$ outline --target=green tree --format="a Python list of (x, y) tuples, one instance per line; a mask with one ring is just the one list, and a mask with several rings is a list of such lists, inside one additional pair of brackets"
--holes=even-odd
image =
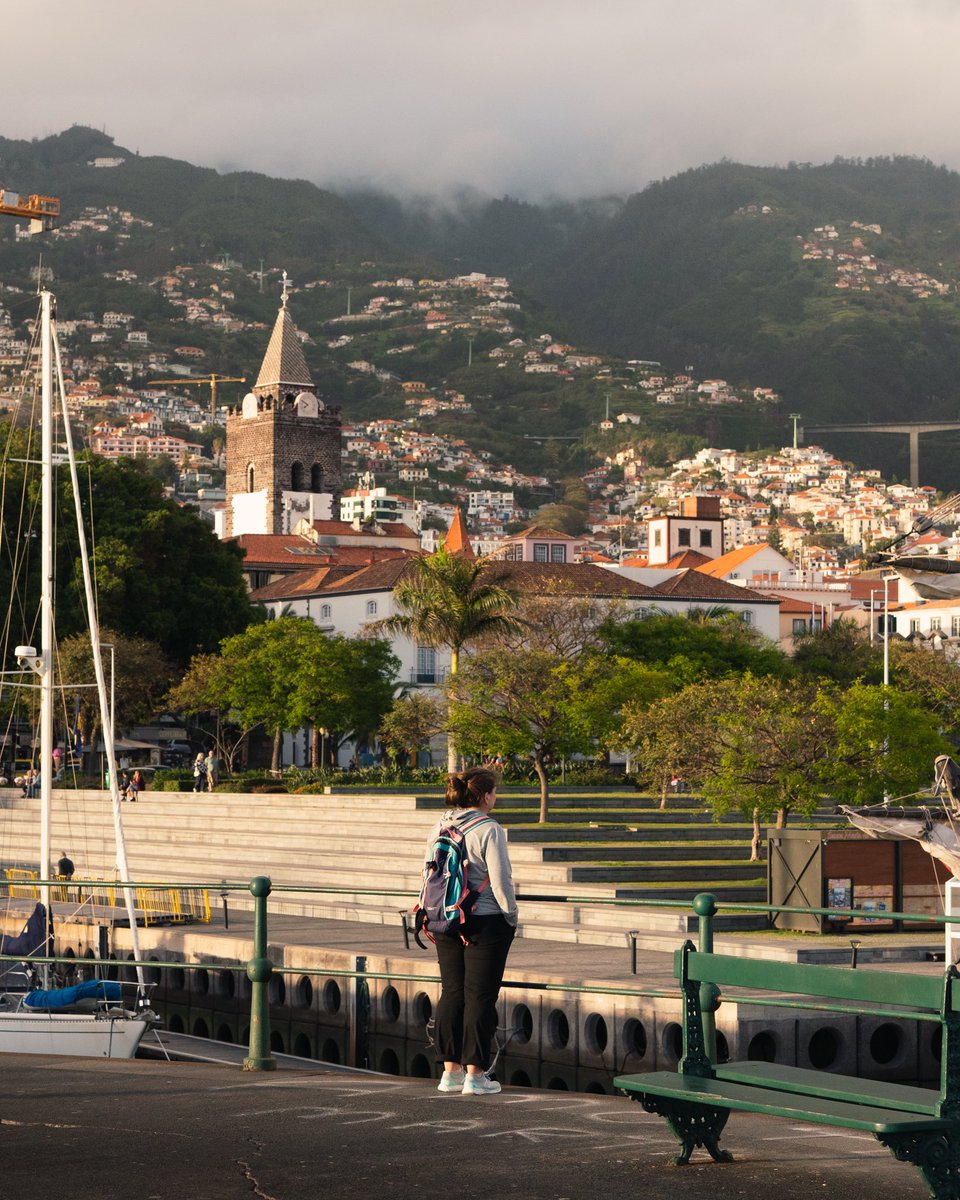
[(321, 730), (327, 730), (330, 753), (334, 758), (337, 745), (348, 737), (358, 741), (367, 740), (377, 729), (391, 706), (399, 661), (386, 641), (379, 639), (322, 637), (311, 642), (291, 682), (297, 693), (297, 699), (313, 728), (311, 765), (320, 766)]
[(424, 691), (418, 690), (398, 699), (382, 720), (379, 731), (380, 739), (394, 757), (408, 756), (412, 764), (416, 763), (418, 753), (435, 736), (444, 730), (446, 720), (444, 707), (438, 699)]
[[(517, 605), (517, 596), (510, 588), (490, 579), (484, 562), (449, 553), (442, 546), (435, 554), (415, 559), (409, 572), (394, 589), (395, 614), (374, 626), (391, 634), (403, 634), (426, 646), (449, 649), (451, 654), (451, 675), (459, 671), (461, 653), (464, 647), (486, 636), (515, 627), (516, 622), (512, 614)], [(455, 747), (451, 740), (448, 750), (448, 768), (456, 770)]]
[(609, 620), (601, 627), (600, 636), (611, 653), (670, 670), (679, 686), (692, 682), (749, 672), (757, 676), (783, 677), (789, 673), (789, 660), (774, 644), (734, 616), (722, 612), (711, 618), (709, 610), (694, 610), (695, 617), (661, 613), (627, 621)]
[(237, 753), (252, 731), (261, 724), (257, 717), (244, 726), (231, 698), (233, 694), (232, 674), (240, 668), (240, 660), (226, 658), (219, 654), (200, 654), (193, 657), (183, 678), (168, 692), (167, 705), (203, 724), (205, 734), (215, 742), (217, 753), (227, 773), (232, 774)]
[(311, 621), (292, 617), (281, 617), (224, 640), (221, 649), (222, 656), (230, 664), (222, 679), (225, 689), (222, 699), (224, 706), (237, 714), (237, 723), (246, 728), (262, 724), (273, 734), (272, 770), (280, 769), (281, 738), (284, 730), (299, 728), (311, 719), (309, 690), (298, 686), (301, 664), (317, 652), (318, 644), (325, 637)]
[(463, 751), (478, 756), (500, 753), (529, 756), (540, 784), (540, 823), (549, 820), (548, 764), (562, 755), (595, 753), (600, 744), (611, 740), (626, 700), (661, 694), (668, 685), (662, 674), (630, 661), (595, 655), (574, 661), (550, 649), (497, 647), (469, 656), (461, 670), (447, 682), (451, 700), (450, 725)]
[(859, 680), (876, 685), (882, 681), (882, 655), (879, 648), (871, 644), (865, 630), (850, 619), (842, 619), (830, 623), (823, 629), (795, 636), (794, 666), (801, 677), (813, 680), (831, 680), (844, 688)]
[[(157, 644), (144, 638), (128, 636), (103, 627), (100, 631), (101, 646), (113, 646), (113, 684), (115, 737), (126, 726), (147, 721), (159, 711), (174, 674), (173, 668)], [(60, 643), (56, 660), (65, 708), (62, 715), (65, 725), (71, 725), (76, 710), (82, 743), (93, 745), (100, 730), (99, 700), (96, 688), (92, 649), (87, 634), (75, 634)], [(104, 647), (102, 655), (108, 693), (111, 685), (111, 652)]]

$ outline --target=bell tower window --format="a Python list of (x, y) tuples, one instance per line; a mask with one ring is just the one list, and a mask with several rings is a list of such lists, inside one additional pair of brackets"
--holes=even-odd
[(291, 468), (291, 486), (293, 491), (303, 491), (304, 473), (302, 463), (294, 462)]
[(248, 464), (246, 473), (247, 479), (247, 489), (248, 493), (253, 493), (255, 489), (255, 483), (254, 464)]
[(311, 491), (315, 493), (322, 493), (324, 489), (323, 469), (319, 464), (314, 464), (311, 469)]

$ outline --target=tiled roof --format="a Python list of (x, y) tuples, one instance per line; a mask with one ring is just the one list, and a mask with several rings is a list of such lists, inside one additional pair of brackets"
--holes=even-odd
[(517, 534), (509, 540), (513, 541), (524, 540), (535, 538), (558, 539), (574, 541), (579, 540), (564, 532), (540, 525), (534, 525)]
[(328, 559), (331, 547), (319, 547), (297, 535), (251, 534), (243, 534), (233, 539), (245, 552), (245, 566), (275, 564), (289, 567), (298, 565), (307, 566), (310, 559)]
[(599, 566), (587, 563), (565, 564), (495, 561), (488, 565), (489, 578), (522, 594), (568, 594), (572, 596), (622, 597), (651, 597), (656, 595), (654, 589)]
[(771, 549), (766, 542), (752, 545), (742, 546), (716, 558), (701, 566), (696, 568), (699, 572), (716, 577), (724, 576), (747, 561), (761, 551)]
[(659, 584), (653, 589), (655, 593), (677, 599), (692, 600), (703, 600), (722, 604), (739, 602), (779, 604), (779, 598), (767, 596), (748, 588), (739, 587), (722, 580), (703, 574), (699, 569), (686, 569)]
[(412, 538), (419, 540), (416, 532), (403, 522), (392, 522), (380, 523), (376, 529), (363, 526), (358, 531), (352, 523), (336, 520), (316, 520), (311, 524), (314, 531), (321, 536), (340, 536), (353, 538), (362, 537), (374, 541), (380, 540), (385, 536)]
[(294, 572), (261, 588), (252, 590), (250, 598), (255, 602), (264, 603), (288, 599), (305, 598), (318, 592), (344, 576), (356, 573), (356, 565), (328, 564), (311, 570)]
[(255, 386), (261, 388), (280, 386), (313, 389), (313, 384), (300, 341), (285, 303), (279, 311)]
[(678, 570), (699, 567), (712, 561), (710, 557), (691, 549), (686, 549), (671, 558), (663, 567)]

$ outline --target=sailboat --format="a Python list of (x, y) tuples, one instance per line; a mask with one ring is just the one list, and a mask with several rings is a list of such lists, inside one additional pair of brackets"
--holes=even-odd
[[(53, 486), (54, 368), (55, 364), (76, 512), (89, 632), (107, 762), (115, 762), (113, 718), (108, 699), (82, 514), (73, 442), (68, 418), (54, 317), (54, 297), (45, 289), (40, 295), (41, 415), (41, 562), (40, 649), (21, 644), (14, 652), (20, 668), (33, 672), (40, 695), (40, 806), (39, 875), (41, 882), (51, 878), (51, 808), (53, 779), (54, 654), (53, 597), (54, 521)], [(111, 981), (90, 980), (70, 988), (51, 988), (46, 964), (39, 969), (43, 986), (13, 990), (8, 984), (0, 996), (0, 1053), (35, 1053), (132, 1059), (144, 1034), (159, 1021), (149, 1006), (138, 944), (134, 894), (126, 885), (122, 890), (130, 927), (137, 975), (137, 997), (132, 1007), (124, 1004), (120, 985)], [(30, 976), (29, 954), (46, 956), (53, 943), (51, 923), (51, 886), (40, 882), (41, 897), (18, 943), (3, 939), (0, 952), (25, 955), (24, 969)], [(110, 771), (110, 790), (113, 810), (117, 869), (121, 880), (129, 880), (116, 771)]]

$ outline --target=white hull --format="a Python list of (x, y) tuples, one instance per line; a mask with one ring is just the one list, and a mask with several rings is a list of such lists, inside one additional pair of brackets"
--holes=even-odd
[(49, 1013), (21, 1011), (0, 1014), (0, 1053), (25, 1053), (129, 1059), (134, 1057), (143, 1035), (155, 1020), (137, 1017), (98, 1015), (90, 1013)]

